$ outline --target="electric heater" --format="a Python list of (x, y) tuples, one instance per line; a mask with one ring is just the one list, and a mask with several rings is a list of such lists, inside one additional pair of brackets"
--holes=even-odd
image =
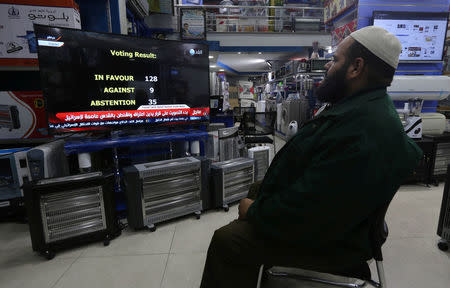
[(222, 207), (227, 212), (229, 208), (227, 204), (237, 201), (246, 197), (250, 186), (254, 181), (254, 160), (249, 158), (237, 158), (226, 161), (214, 163), (211, 166), (211, 181), (214, 198), (215, 207)]
[(218, 130), (219, 155), (219, 161), (224, 161), (240, 157), (239, 146), (239, 138), (238, 134), (239, 128), (237, 127), (230, 127), (228, 128), (223, 128)]
[(202, 210), (204, 211), (210, 209), (214, 207), (212, 194), (210, 190), (210, 183), (209, 178), (210, 180), (211, 166), (212, 160), (206, 157), (201, 156), (195, 157), (201, 161), (201, 190)]
[(439, 142), (441, 143), (437, 143), (435, 161), (434, 169), (433, 174), (435, 176), (441, 176), (445, 175), (448, 163), (450, 163), (450, 142)]
[(100, 172), (89, 173), (55, 178), (50, 178), (31, 182), (25, 185), (24, 191), (33, 250), (39, 252), (49, 259), (53, 259), (55, 251), (71, 246), (86, 242), (103, 240), (105, 247), (118, 231), (116, 224), (113, 181), (113, 174), (104, 175)]
[(20, 127), (19, 113), (18, 110), (16, 106), (6, 105), (0, 105), (0, 127), (2, 127), (12, 129), (19, 129)]
[(128, 208), (128, 222), (131, 228), (138, 229), (148, 227), (152, 232), (156, 229), (154, 224), (167, 220), (192, 213), (195, 213), (199, 219), (202, 208), (201, 192), (202, 188), (201, 161), (192, 157), (174, 159), (134, 165), (123, 168), (124, 181), (127, 198)]
[(269, 167), (271, 159), (272, 159), (272, 151), (269, 146), (257, 146), (259, 147), (255, 147), (248, 149), (248, 156), (253, 159), (255, 160), (255, 181), (258, 181), (263, 179), (266, 172)]

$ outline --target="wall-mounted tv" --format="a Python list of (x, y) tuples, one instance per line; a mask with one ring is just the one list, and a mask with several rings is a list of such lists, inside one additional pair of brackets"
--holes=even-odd
[(72, 29), (35, 25), (35, 32), (38, 43), (38, 55), (42, 86), (45, 99), (49, 126), (54, 131), (74, 130), (76, 131), (109, 127), (118, 128), (125, 126), (165, 124), (167, 125), (209, 121), (209, 71), (208, 46), (204, 44), (130, 37), (122, 35), (90, 32)]
[(425, 62), (442, 61), (448, 21), (448, 13), (410, 12), (386, 11), (373, 11), (373, 25), (381, 27), (396, 35), (402, 45), (402, 52), (399, 59), (401, 62), (412, 61)]

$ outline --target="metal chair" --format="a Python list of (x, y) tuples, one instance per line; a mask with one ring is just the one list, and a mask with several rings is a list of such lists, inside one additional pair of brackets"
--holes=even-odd
[(371, 247), (373, 255), (373, 260), (375, 260), (378, 277), (378, 282), (372, 279), (369, 268), (367, 263), (363, 263), (362, 270), (336, 273), (333, 271), (319, 271), (337, 276), (355, 278), (363, 281), (360, 283), (345, 283), (301, 275), (285, 272), (280, 272), (269, 269), (264, 271), (264, 265), (261, 266), (258, 281), (257, 288), (260, 288), (262, 277), (265, 272), (272, 277), (280, 277), (291, 278), (306, 281), (316, 282), (335, 286), (351, 288), (359, 288), (364, 287), (368, 284), (377, 288), (387, 288), (386, 283), (384, 270), (382, 261), (383, 259), (381, 247), (386, 241), (388, 234), (388, 228), (384, 219), (390, 202), (388, 202), (372, 214), (370, 221), (371, 225), (369, 233)]

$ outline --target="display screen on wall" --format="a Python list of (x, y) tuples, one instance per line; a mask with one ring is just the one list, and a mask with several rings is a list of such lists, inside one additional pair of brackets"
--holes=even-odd
[(130, 37), (121, 35), (91, 32), (36, 25), (35, 31), (38, 42), (38, 55), (42, 85), (47, 110), (49, 127), (55, 129), (91, 129), (97, 127), (117, 127), (129, 125), (175, 124), (209, 120), (209, 71), (208, 46), (204, 44)]
[(448, 17), (448, 13), (429, 13), (386, 11), (373, 11), (373, 25), (381, 27), (396, 35), (402, 45), (402, 52), (400, 55), (400, 61), (442, 61), (447, 28)]

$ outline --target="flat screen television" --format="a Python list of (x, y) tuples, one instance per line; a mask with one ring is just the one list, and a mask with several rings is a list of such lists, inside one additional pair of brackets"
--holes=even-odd
[(125, 126), (188, 124), (205, 122), (209, 120), (209, 69), (208, 46), (204, 44), (141, 38), (112, 34), (91, 32), (71, 29), (34, 25), (38, 48), (38, 55), (41, 80), (46, 106), (49, 128), (53, 131), (80, 131), (102, 128), (121, 128)]
[(448, 13), (414, 12), (382, 11), (373, 11), (373, 25), (381, 27), (397, 36), (402, 45), (402, 52), (399, 59), (402, 62), (430, 62), (443, 60), (444, 45), (446, 37), (448, 18)]

